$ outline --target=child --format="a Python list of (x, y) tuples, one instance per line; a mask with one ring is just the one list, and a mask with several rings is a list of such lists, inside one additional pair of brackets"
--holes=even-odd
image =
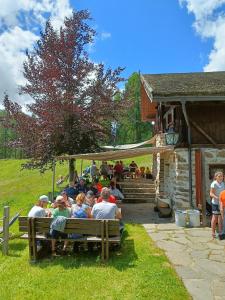
[(219, 206), (219, 201), (220, 193), (224, 190), (225, 190), (224, 176), (222, 172), (216, 172), (214, 177), (214, 181), (212, 183), (210, 187), (210, 196), (212, 199), (212, 218), (211, 223), (212, 233), (212, 237), (214, 238), (216, 237), (215, 233), (216, 227), (217, 222), (218, 224), (219, 230), (219, 234), (221, 234), (222, 230), (222, 221), (221, 214)]

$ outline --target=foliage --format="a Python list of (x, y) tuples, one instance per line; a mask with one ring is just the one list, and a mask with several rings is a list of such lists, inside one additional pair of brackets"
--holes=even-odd
[(126, 84), (125, 89), (125, 94), (132, 104), (127, 110), (126, 114), (119, 120), (119, 125), (116, 142), (118, 144), (124, 144), (129, 143), (140, 142), (145, 140), (151, 137), (152, 132), (152, 128), (151, 124), (141, 121), (140, 108), (140, 77), (138, 73), (134, 72), (129, 78)]
[[(13, 299), (17, 300), (40, 299), (96, 299), (162, 299), (169, 300), (190, 299), (186, 290), (162, 251), (157, 249), (141, 225), (126, 224), (125, 238), (121, 250), (111, 254), (108, 264), (104, 265), (99, 262), (98, 252), (91, 255), (87, 253), (80, 253), (75, 256), (60, 257), (53, 260), (49, 258), (35, 264), (29, 264), (28, 245), (27, 241), (16, 239), (10, 241), (9, 256), (5, 257), (0, 254), (0, 299), (8, 300)], [(0, 205), (9, 201), (12, 216), (20, 208), (24, 209), (21, 214), (25, 215), (40, 194), (46, 193), (51, 185), (51, 172), (47, 172), (41, 175), (35, 170), (29, 170), (19, 171), (20, 161), (11, 160), (3, 161), (1, 163), (1, 174)], [(65, 174), (65, 166), (57, 166), (58, 174)], [(16, 222), (11, 229), (13, 233), (17, 232)]]
[(119, 66), (116, 70), (109, 69), (105, 70), (104, 65), (91, 62), (86, 51), (87, 46), (94, 40), (95, 32), (88, 24), (90, 17), (89, 11), (74, 11), (70, 18), (65, 18), (64, 24), (59, 31), (55, 30), (49, 20), (46, 24), (45, 30), (31, 53), (27, 52), (27, 58), (24, 64), (24, 76), (28, 82), (20, 90), (22, 94), (28, 94), (35, 102), (27, 106), (28, 115), (24, 113), (19, 105), (12, 102), (6, 95), (4, 103), (8, 116), (7, 125), (16, 131), (26, 155), (32, 159), (24, 166), (28, 168), (38, 168), (43, 171), (52, 166), (52, 158), (56, 155), (93, 152), (99, 149), (99, 144), (106, 136), (110, 134), (109, 121), (115, 119), (126, 104), (125, 100), (115, 106), (113, 99), (117, 91), (117, 84), (123, 80), (119, 75), (123, 69)]
[(0, 159), (3, 158), (21, 158), (23, 155), (22, 150), (17, 143), (15, 143), (17, 139), (16, 135), (14, 131), (4, 126), (4, 119), (6, 114), (5, 111), (1, 110), (0, 111)]

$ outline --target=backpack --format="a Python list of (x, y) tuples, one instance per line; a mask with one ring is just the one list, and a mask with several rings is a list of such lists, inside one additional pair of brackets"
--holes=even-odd
[(87, 218), (87, 214), (84, 208), (81, 207), (81, 208), (73, 213), (73, 216), (76, 218)]

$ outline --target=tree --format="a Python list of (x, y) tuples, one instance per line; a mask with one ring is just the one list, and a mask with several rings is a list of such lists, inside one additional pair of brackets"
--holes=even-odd
[(152, 131), (152, 124), (141, 121), (140, 106), (140, 77), (138, 73), (134, 72), (129, 78), (125, 86), (125, 97), (131, 101), (131, 106), (127, 109), (127, 113), (120, 119), (117, 134), (117, 143), (120, 144), (132, 143), (136, 142), (140, 142), (147, 139), (151, 137)]
[[(95, 64), (90, 60), (86, 51), (87, 45), (92, 42), (96, 33), (88, 24), (90, 17), (89, 11), (84, 10), (73, 12), (71, 17), (65, 19), (60, 31), (55, 30), (49, 20), (46, 24), (45, 29), (33, 50), (27, 53), (27, 58), (24, 64), (24, 73), (27, 83), (19, 89), (22, 94), (29, 94), (35, 102), (27, 106), (28, 115), (24, 113), (21, 106), (13, 102), (6, 96), (4, 100), (4, 105), (8, 115), (7, 124), (16, 131), (26, 155), (31, 158), (23, 167), (28, 168), (38, 168), (42, 171), (52, 167), (54, 155), (66, 154), (85, 153), (98, 150), (100, 144), (110, 132), (110, 120), (116, 119), (126, 104), (125, 100), (115, 106), (113, 99), (118, 90), (116, 85), (123, 80), (120, 76), (123, 69), (119, 66), (116, 70), (106, 69), (103, 64)], [(74, 166), (72, 160), (71, 167), (71, 177)]]

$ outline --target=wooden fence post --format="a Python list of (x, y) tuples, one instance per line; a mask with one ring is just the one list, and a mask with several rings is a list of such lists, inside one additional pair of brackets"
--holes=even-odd
[(4, 208), (3, 225), (3, 244), (2, 251), (3, 255), (8, 255), (8, 251), (9, 235), (9, 206), (5, 206)]

